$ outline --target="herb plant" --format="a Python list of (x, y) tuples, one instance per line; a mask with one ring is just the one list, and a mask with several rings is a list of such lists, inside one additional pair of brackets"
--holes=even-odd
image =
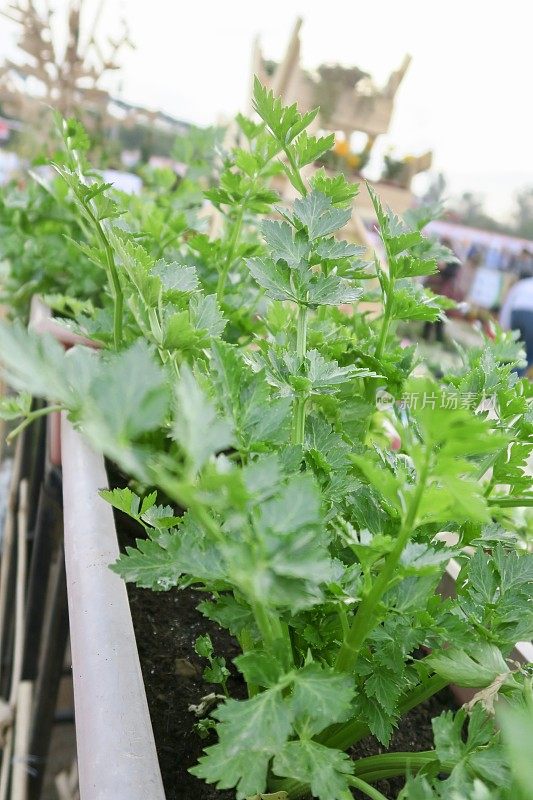
[[(14, 387), (60, 405), (91, 442), (135, 479), (137, 488), (103, 490), (103, 498), (138, 522), (143, 536), (112, 567), (126, 580), (157, 591), (192, 586), (200, 592), (199, 611), (235, 636), (242, 653), (232, 662), (246, 683), (248, 699), (222, 698), (202, 728), (216, 734), (192, 773), (221, 789), (234, 789), (238, 800), (271, 795), (281, 799), (350, 800), (354, 789), (375, 800), (385, 797), (372, 785), (382, 778), (405, 775), (404, 800), (448, 797), (511, 800), (516, 782), (493, 719), (495, 699), (512, 714), (532, 701), (529, 671), (508, 660), (515, 641), (533, 636), (531, 601), (533, 561), (515, 510), (533, 505), (532, 485), (525, 471), (533, 430), (531, 386), (512, 371), (522, 356), (512, 336), (504, 333), (463, 355), (463, 367), (439, 382), (420, 372), (415, 347), (402, 348), (394, 335), (398, 320), (438, 320), (448, 302), (423, 289), (416, 278), (434, 272), (443, 249), (421, 234), (431, 212), (419, 209), (402, 219), (385, 209), (369, 186), (387, 261), (364, 261), (362, 249), (338, 237), (349, 221), (358, 187), (321, 170), (307, 177), (309, 165), (332, 148), (333, 137), (314, 137), (306, 131), (318, 111), (301, 114), (255, 83), (255, 109), (262, 123), (238, 120), (249, 144), (224, 157), (219, 185), (205, 194), (226, 218), (219, 238), (184, 231), (173, 246), (177, 260), (167, 261), (142, 234), (142, 225), (125, 224), (105, 185), (87, 179), (87, 166), (78, 156), (80, 129), (67, 127), (67, 162), (58, 168), (90, 234), (81, 249), (107, 276), (113, 314), (93, 317), (91, 333), (107, 345), (98, 354), (76, 346), (66, 356), (54, 342), (35, 338), (16, 326), (0, 328), (3, 368)], [(457, 713), (446, 712), (433, 721), (435, 748), (426, 752), (389, 753), (353, 760), (346, 751), (370, 733), (386, 748), (403, 715), (451, 682), (478, 690), (472, 702)], [(227, 666), (202, 636), (195, 648), (207, 661), (208, 678), (227, 692)], [(298, 195), (292, 204), (275, 207), (270, 179), (282, 169)], [(436, 593), (446, 565), (453, 556), (461, 564), (456, 597), (448, 600)], [(387, 447), (385, 419), (402, 441), (398, 453)], [(379, 300), (379, 316), (357, 311), (357, 302)]]

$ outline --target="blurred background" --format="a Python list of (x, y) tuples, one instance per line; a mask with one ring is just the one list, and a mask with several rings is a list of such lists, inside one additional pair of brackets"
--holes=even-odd
[[(267, 59), (281, 60), (297, 16), (305, 19), (301, 34), (301, 64), (311, 71), (325, 65), (357, 66), (382, 87), (407, 54), (413, 58), (397, 93), (388, 131), (375, 142), (365, 174), (374, 179), (379, 175), (385, 154), (397, 159), (431, 150), (434, 156), (430, 171), (413, 181), (415, 191), (423, 193), (436, 174), (443, 173), (451, 206), (468, 222), (533, 237), (533, 223), (530, 218), (533, 165), (530, 152), (533, 129), (529, 86), (533, 59), (530, 43), (533, 6), (520, 0), (510, 0), (506, 4), (453, 0), (429, 4), (420, 0), (372, 3), (272, 0), (267, 4), (240, 2), (171, 3), (166, 0), (86, 0), (82, 2), (55, 0), (12, 3), (0, 1), (0, 51), (4, 69), (0, 90), (2, 163), (24, 137), (25, 113), (8, 102), (8, 86), (37, 99), (43, 91), (37, 76), (14, 67), (37, 63), (30, 39), (46, 33), (52, 39), (57, 61), (62, 61), (69, 46), (69, 9), (79, 9), (77, 51), (86, 53), (87, 67), (98, 69), (102, 59), (118, 67), (103, 73), (97, 85), (109, 92), (109, 100), (161, 113), (160, 128), (166, 115), (173, 119), (177, 133), (182, 122), (206, 126), (247, 110), (253, 41), (258, 36)], [(137, 143), (131, 135), (122, 137), (125, 143)], [(160, 140), (153, 144), (154, 150), (165, 150)]]
[[(430, 288), (460, 303), (441, 330), (407, 330), (406, 335), (472, 343), (471, 332), (498, 319), (511, 287), (519, 279), (533, 275), (533, 115), (529, 90), (533, 58), (530, 43), (533, 6), (520, 0), (489, 4), (482, 0), (435, 2), (382, 0), (379, 4), (280, 0), (264, 4), (241, 2), (174, 3), (161, 0), (0, 0), (0, 184), (28, 181), (28, 168), (43, 166), (59, 145), (51, 108), (82, 120), (92, 140), (91, 160), (118, 189), (138, 193), (151, 170), (167, 169), (177, 177), (191, 176), (200, 163), (213, 169), (200, 180), (213, 181), (225, 146), (230, 146), (236, 112), (251, 113), (250, 95), (254, 73), (284, 99), (305, 109), (320, 105), (319, 128), (335, 134), (335, 148), (318, 166), (345, 173), (351, 181), (371, 180), (383, 201), (400, 214), (421, 203), (442, 203), (439, 219), (426, 230), (452, 249), (460, 265), (443, 264)], [(356, 200), (351, 237), (379, 250), (374, 214), (365, 191)], [(277, 186), (282, 196), (290, 196), (290, 186)]]

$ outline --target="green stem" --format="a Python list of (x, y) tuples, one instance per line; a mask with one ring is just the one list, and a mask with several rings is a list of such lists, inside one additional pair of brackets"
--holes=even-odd
[[(308, 401), (308, 397), (297, 397), (294, 408), (293, 444), (304, 444), (305, 429), (306, 409)], [(296, 348), (297, 355), (302, 363), (305, 359), (307, 348), (307, 320), (308, 310), (305, 305), (298, 305)]]
[(51, 405), (34, 411), (28, 414), (28, 416), (16, 427), (12, 430), (6, 438), (6, 442), (10, 442), (35, 420), (39, 418), (54, 412), (62, 411), (63, 407), (60, 405)]
[(489, 505), (505, 508), (520, 507), (533, 507), (533, 495), (523, 496), (524, 497), (508, 495), (509, 496), (501, 497), (488, 498)]
[(391, 320), (392, 310), (392, 279), (387, 293), (380, 333), (380, 336), (376, 350), (375, 356), (378, 360), (382, 358)]
[(252, 610), (264, 644), (265, 650), (273, 655), (283, 666), (286, 670), (290, 670), (294, 665), (291, 641), (288, 629), (277, 616), (268, 613), (265, 607), (258, 603), (252, 603)]
[(306, 408), (308, 398), (297, 398), (295, 405), (294, 420), (293, 444), (303, 444), (305, 436), (305, 430)]
[(362, 600), (358, 608), (348, 636), (344, 641), (340, 649), (335, 666), (338, 671), (350, 672), (354, 669), (361, 648), (367, 636), (373, 628), (377, 617), (379, 604), (395, 573), (402, 553), (415, 527), (418, 510), (426, 484), (429, 467), (430, 450), (428, 449), (424, 463), (419, 476), (418, 485), (407, 513), (403, 521), (394, 547), (386, 558), (385, 562), (370, 591)]
[(100, 224), (97, 227), (104, 248), (108, 273), (113, 287), (114, 305), (114, 316), (113, 325), (114, 345), (115, 349), (119, 349), (122, 343), (123, 329), (123, 293), (119, 277), (114, 258), (113, 251), (105, 234)]
[[(104, 249), (107, 267), (108, 277), (112, 285), (114, 304), (114, 344), (116, 350), (120, 348), (122, 341), (123, 307), (123, 295), (119, 277), (114, 258), (114, 253), (100, 221), (93, 212), (95, 207), (93, 201), (87, 203), (83, 202), (84, 205), (98, 237)], [(71, 136), (67, 138), (74, 160), (76, 172), (81, 183), (87, 187), (88, 183), (83, 171), (83, 167), (79, 152), (76, 148), (72, 147)], [(64, 126), (68, 125), (65, 120)]]
[(297, 165), (289, 147), (284, 145), (283, 150), (289, 162), (291, 169), (287, 171), (288, 177), (295, 188), (299, 191), (301, 195), (305, 197), (308, 193), (307, 189), (302, 179)]
[(372, 800), (387, 800), (386, 796), (363, 780), (354, 776), (348, 778), (349, 782), (352, 786), (360, 791)]
[(235, 250), (242, 226), (245, 208), (245, 203), (243, 202), (238, 211), (235, 220), (227, 252), (226, 258), (220, 270), (216, 289), (219, 302), (223, 300), (227, 277), (232, 263)]
[(372, 780), (378, 780), (383, 777), (390, 777), (404, 775), (410, 768), (417, 770), (437, 760), (437, 756), (434, 750), (429, 751), (384, 753), (359, 759), (354, 763), (354, 774), (367, 780), (370, 780), (369, 775), (372, 775)]

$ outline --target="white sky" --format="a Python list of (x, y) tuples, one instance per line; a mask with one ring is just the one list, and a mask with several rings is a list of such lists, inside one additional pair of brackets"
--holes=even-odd
[[(398, 156), (434, 149), (434, 168), (447, 174), (451, 194), (469, 189), (484, 194), (490, 211), (504, 215), (510, 208), (514, 191), (533, 182), (533, 94), (530, 87), (533, 75), (533, 3), (529, 0), (379, 0), (373, 2), (308, 0), (226, 0), (107, 0), (99, 29), (114, 36), (118, 31), (120, 15), (126, 18), (136, 50), (123, 55), (123, 69), (114, 83), (123, 99), (161, 109), (183, 119), (205, 125), (246, 107), (252, 40), (259, 34), (265, 56), (276, 59), (282, 55), (296, 16), (305, 18), (301, 34), (303, 64), (311, 68), (327, 61), (360, 66), (382, 84), (408, 51), (414, 58), (399, 92), (390, 134), (380, 142), (381, 151), (393, 145)], [(6, 21), (0, 19), (0, 53), (11, 52), (15, 29)], [(100, 0), (87, 0), (86, 7), (91, 17)], [(52, 7), (64, 8), (65, 0), (52, 0)]]

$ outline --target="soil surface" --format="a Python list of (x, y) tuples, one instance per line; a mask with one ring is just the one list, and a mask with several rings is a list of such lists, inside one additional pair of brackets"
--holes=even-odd
[[(188, 769), (197, 763), (203, 749), (214, 741), (202, 739), (194, 729), (197, 718), (188, 706), (198, 705), (205, 696), (220, 689), (203, 681), (202, 671), (206, 664), (195, 654), (193, 645), (198, 636), (208, 632), (212, 639), (216, 654), (225, 656), (231, 670), (231, 661), (238, 653), (236, 643), (227, 633), (201, 615), (195, 608), (206, 595), (191, 589), (155, 593), (128, 584), (128, 591), (142, 669), (167, 800), (235, 800), (235, 791), (219, 791), (189, 774)], [(450, 692), (446, 689), (402, 718), (391, 742), (390, 751), (418, 751), (431, 749), (433, 745), (431, 719), (443, 710), (456, 707)], [(370, 735), (349, 751), (355, 759), (388, 751)], [(382, 780), (376, 786), (388, 799), (395, 800), (404, 782), (402, 778)], [(132, 543), (132, 530), (121, 513), (117, 513), (117, 524), (121, 545)], [(245, 697), (245, 686), (239, 675), (234, 673), (227, 683), (232, 697)], [(354, 792), (354, 799), (365, 800), (361, 794)]]
[[(234, 791), (220, 791), (189, 774), (188, 769), (197, 763), (204, 747), (214, 742), (201, 739), (193, 728), (198, 719), (188, 708), (192, 705), (198, 705), (204, 696), (220, 690), (220, 686), (208, 685), (202, 677), (202, 670), (207, 665), (194, 651), (194, 643), (198, 636), (210, 632), (216, 654), (224, 654), (228, 662), (238, 654), (238, 649), (227, 634), (201, 615), (195, 608), (205, 596), (189, 589), (156, 593), (129, 585), (128, 590), (143, 675), (167, 800), (235, 800)], [(236, 677), (227, 681), (231, 696), (245, 697), (244, 683)]]

